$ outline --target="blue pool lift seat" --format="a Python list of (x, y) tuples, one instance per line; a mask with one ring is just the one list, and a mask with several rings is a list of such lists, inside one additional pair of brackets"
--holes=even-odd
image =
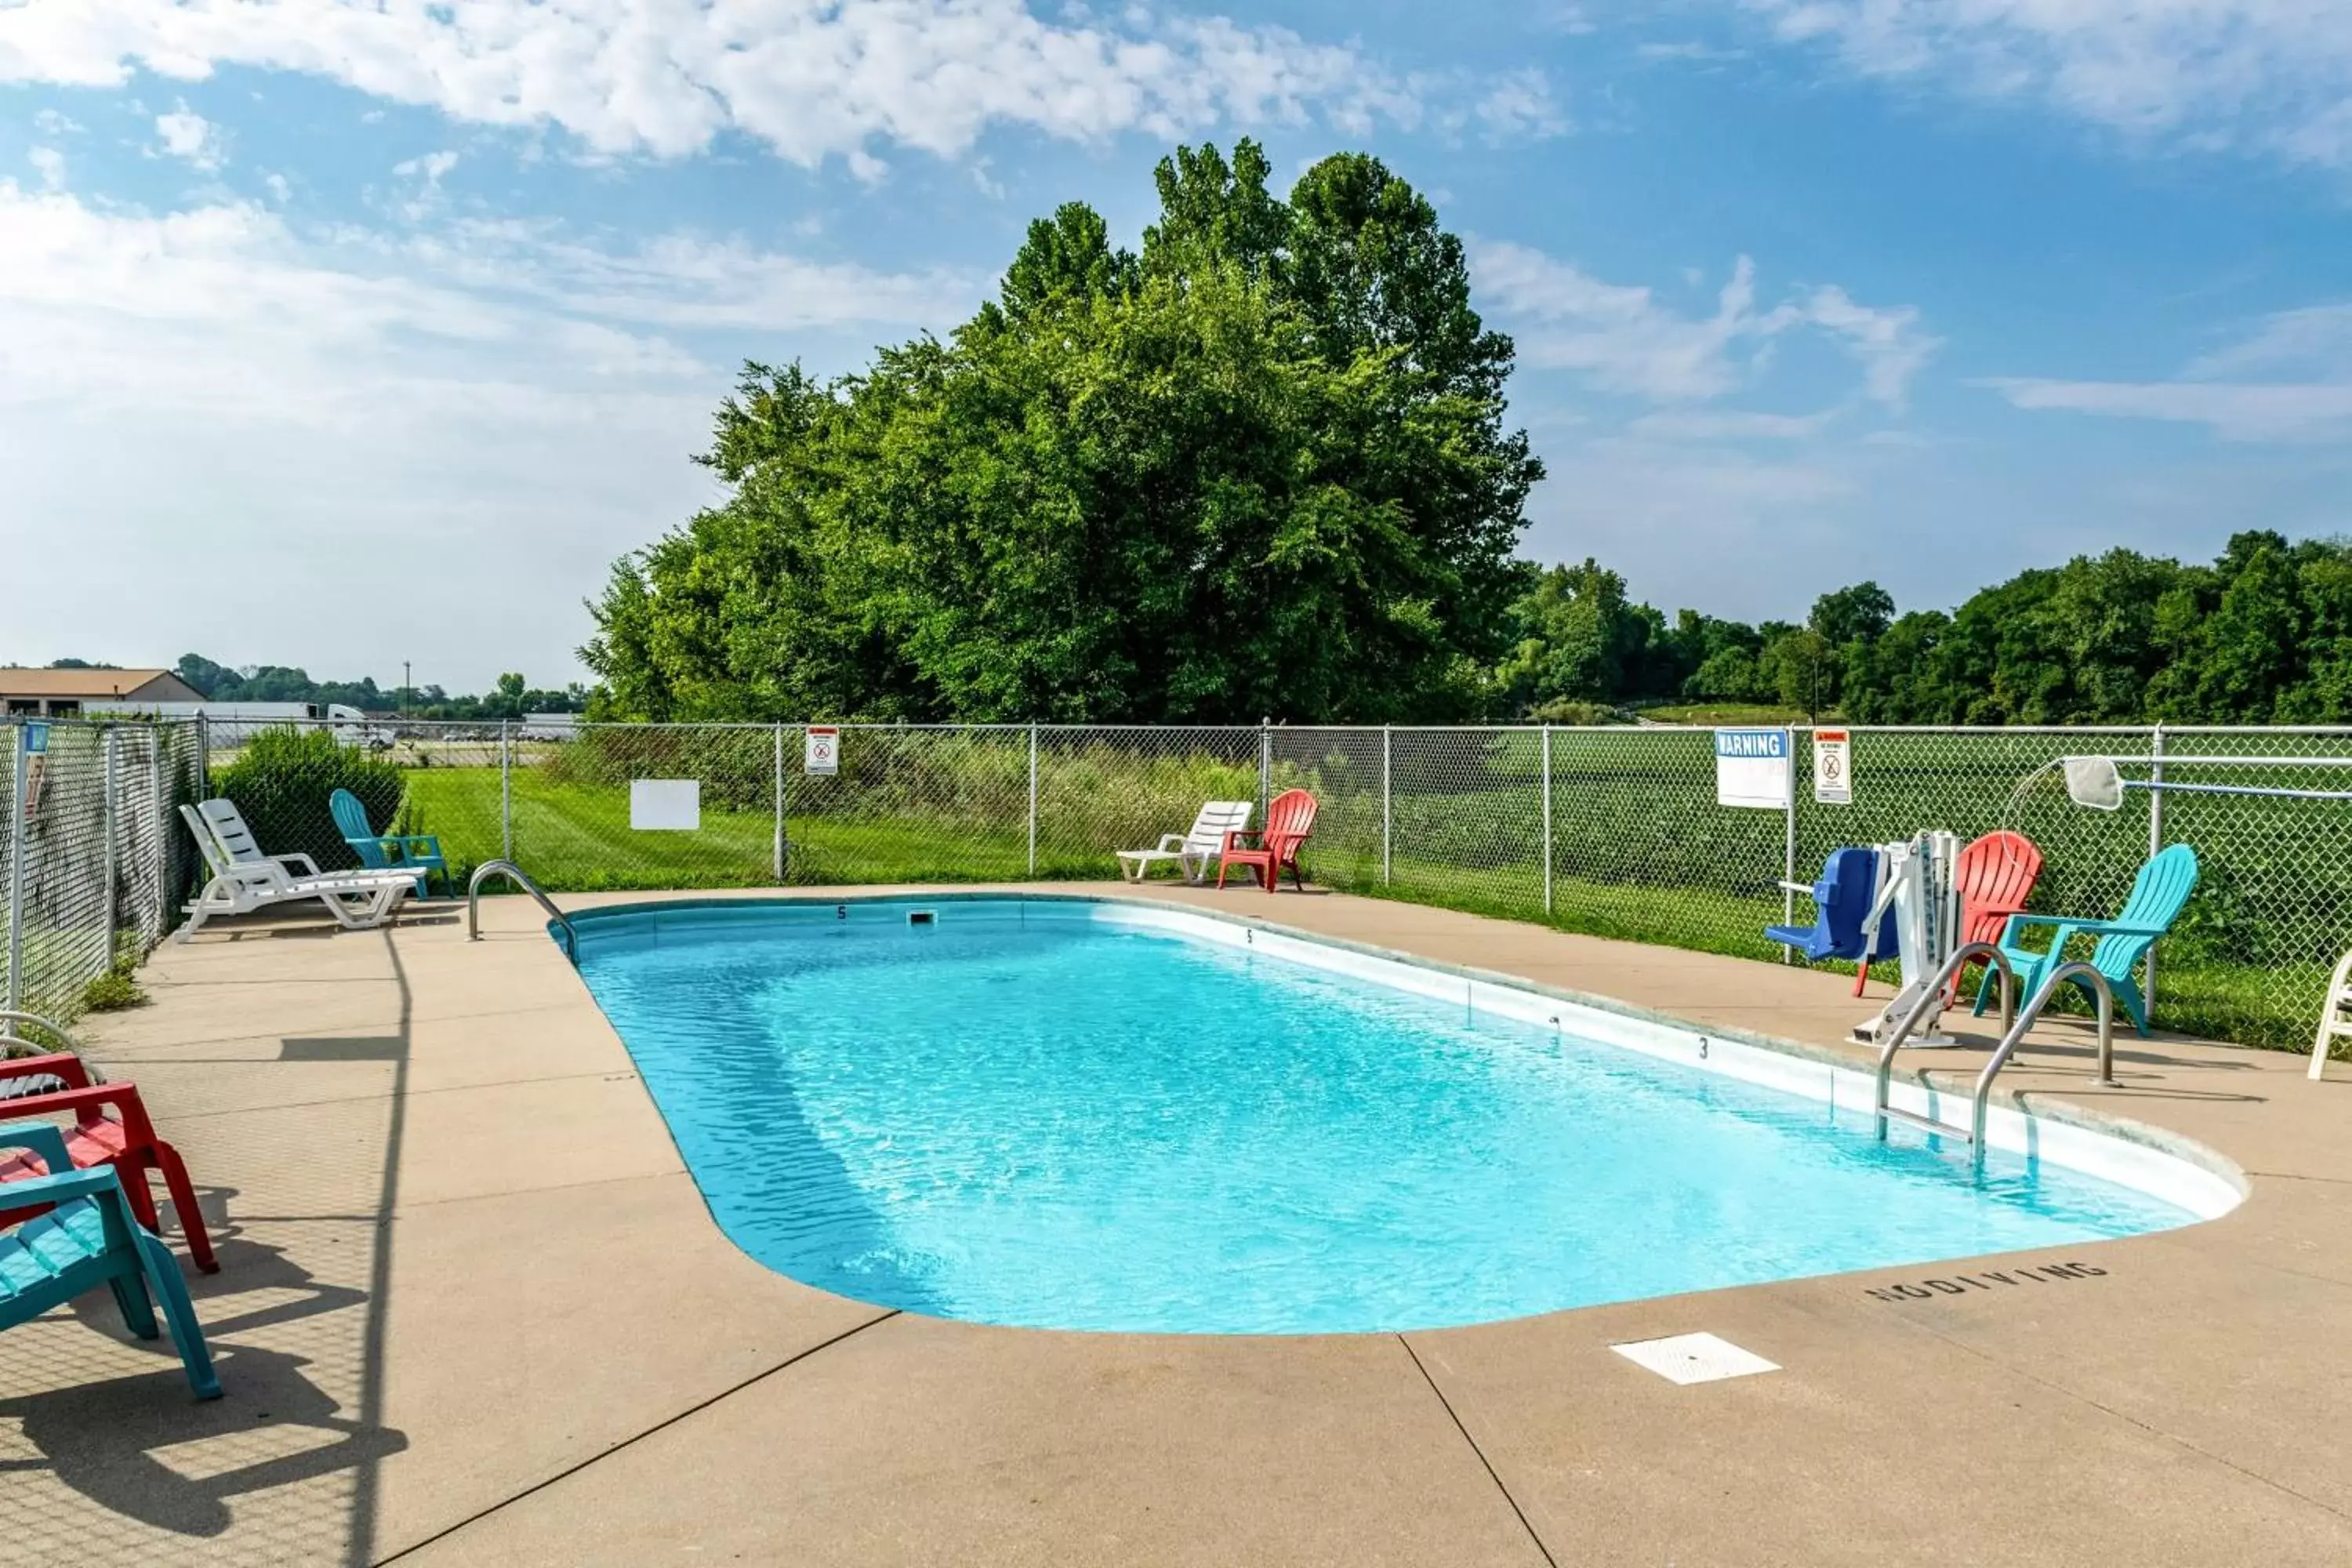
[(1809, 893), (1816, 904), (1816, 919), (1812, 927), (1769, 926), (1764, 932), (1769, 940), (1789, 946), (1810, 962), (1834, 959), (1854, 962), (1883, 960), (1897, 954), (1895, 923), (1890, 916), (1882, 918), (1874, 941), (1863, 928), (1878, 889), (1878, 854), (1871, 848), (1846, 847), (1832, 851), (1826, 859), (1820, 879), (1810, 887), (1790, 881), (1781, 885), (1792, 890)]

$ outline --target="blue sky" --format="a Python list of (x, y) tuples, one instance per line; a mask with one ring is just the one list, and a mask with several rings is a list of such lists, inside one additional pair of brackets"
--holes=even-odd
[(1795, 619), (1822, 590), (1874, 576), (1906, 606), (1951, 605), (1985, 582), (2111, 544), (2201, 557), (2240, 528), (2352, 531), (2352, 7), (2334, 0), (1755, 0), (1053, 7), (1014, 0), (381, 0), (364, 8), (321, 0), (0, 0), (0, 553), (11, 583), (0, 659), (261, 660), (475, 689), (503, 669), (567, 679), (605, 567), (717, 495), (688, 457), (744, 358), (853, 369), (877, 342), (951, 326), (987, 293), (1030, 218), (1080, 197), (1131, 240), (1150, 214), (1150, 167), (1174, 142), (1260, 137), (1286, 177), (1330, 150), (1366, 147), (1425, 190), (1471, 247), (1480, 309), (1520, 342), (1514, 406), (1549, 467), (1525, 548), (1544, 560), (1597, 555), (1659, 605)]

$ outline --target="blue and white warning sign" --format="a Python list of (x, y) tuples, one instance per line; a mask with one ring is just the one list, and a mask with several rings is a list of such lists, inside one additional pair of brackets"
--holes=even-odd
[(1789, 731), (1782, 729), (1742, 728), (1714, 731), (1719, 805), (1785, 810), (1790, 803), (1792, 770)]

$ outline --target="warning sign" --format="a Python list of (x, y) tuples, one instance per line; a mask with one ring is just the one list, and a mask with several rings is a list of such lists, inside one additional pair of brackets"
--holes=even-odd
[(812, 727), (805, 731), (804, 751), (804, 771), (807, 775), (825, 776), (837, 774), (839, 756), (839, 731), (837, 727)]
[(1813, 786), (1817, 804), (1851, 805), (1852, 801), (1851, 748), (1849, 733), (1843, 730), (1816, 730), (1813, 733)]
[(1790, 802), (1790, 753), (1788, 731), (1778, 729), (1717, 729), (1714, 733), (1719, 805), (1785, 810)]

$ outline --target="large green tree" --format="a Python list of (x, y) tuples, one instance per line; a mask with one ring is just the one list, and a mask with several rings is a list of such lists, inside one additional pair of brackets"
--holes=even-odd
[(1527, 571), (1513, 556), (1527, 493), (1542, 470), (1503, 415), (1513, 347), (1473, 311), (1463, 250), (1424, 200), (1372, 158), (1341, 154), (1310, 169), (1286, 201), (1270, 194), (1263, 152), (1244, 141), (1229, 162), (1213, 148), (1181, 149), (1156, 172), (1161, 210), (1136, 256), (1114, 247), (1099, 216), (1075, 203), (1034, 224), (994, 299), (952, 334), (882, 350), (864, 372), (832, 382), (753, 364), (720, 410), (708, 462), (730, 487), (729, 499), (615, 567), (583, 657), (604, 681), (600, 710), (625, 717), (1161, 721), (1445, 719), (1473, 715), (1484, 700)]

